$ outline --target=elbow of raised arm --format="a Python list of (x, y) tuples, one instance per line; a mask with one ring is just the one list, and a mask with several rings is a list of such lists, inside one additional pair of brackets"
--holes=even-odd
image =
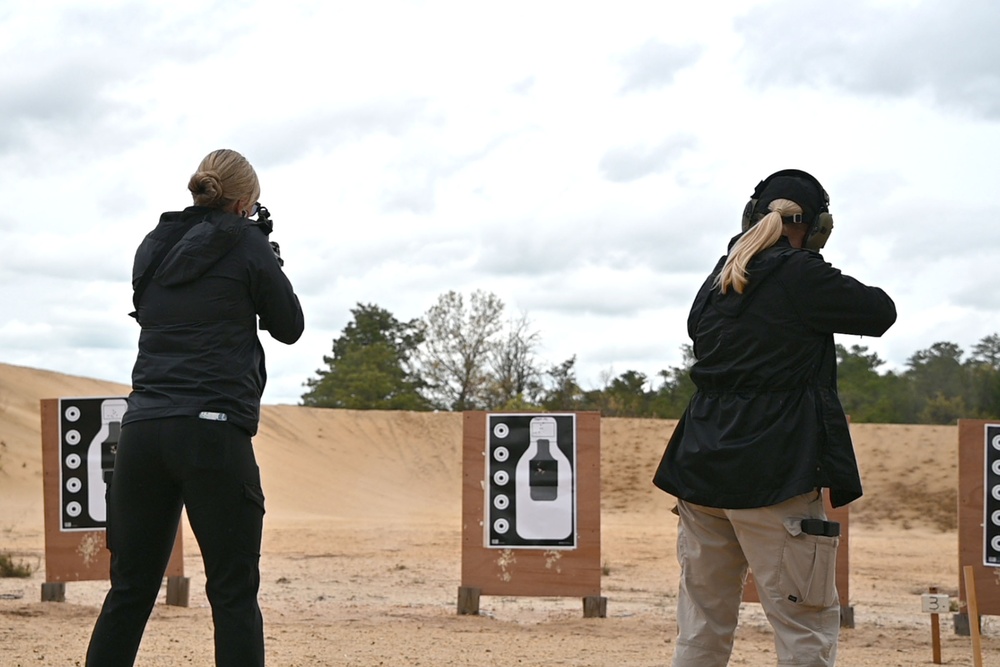
[(290, 345), (298, 341), (304, 331), (304, 318), (301, 308), (297, 308), (292, 312), (287, 313), (282, 317), (267, 317), (261, 316), (259, 325), (261, 330), (267, 331), (272, 338), (282, 343)]
[(896, 322), (897, 316), (896, 308), (894, 302), (886, 295), (885, 302), (879, 309), (879, 316), (876, 323), (877, 332), (870, 334), (874, 336), (881, 336)]
[(295, 320), (293, 325), (277, 332), (272, 332), (272, 336), (278, 341), (288, 345), (293, 344), (299, 340), (304, 330), (304, 321), (300, 310), (298, 316)]

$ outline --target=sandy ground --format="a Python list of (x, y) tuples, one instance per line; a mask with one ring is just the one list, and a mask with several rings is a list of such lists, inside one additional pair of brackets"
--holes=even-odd
[[(452, 414), (334, 411), (285, 406), (266, 406), (256, 445), (267, 500), (260, 598), (265, 617), (268, 663), (274, 667), (413, 665), (594, 665), (637, 666), (669, 664), (674, 634), (677, 568), (674, 552), (676, 527), (671, 498), (654, 489), (649, 481), (674, 422), (657, 420), (606, 419), (602, 421), (602, 594), (608, 598), (608, 618), (584, 619), (580, 599), (539, 597), (482, 597), (480, 616), (457, 616), (456, 603), (461, 574), (461, 415)], [(860, 424), (852, 427), (867, 494), (851, 507), (851, 603), (857, 627), (841, 631), (839, 666), (932, 665), (930, 616), (920, 612), (920, 595), (931, 585), (955, 596), (958, 582), (956, 519), (957, 428)], [(0, 364), (0, 551), (40, 567), (29, 579), (0, 579), (0, 666), (7, 667), (82, 665), (89, 635), (108, 584), (104, 581), (67, 583), (65, 603), (42, 603), (44, 536), (38, 403), (40, 398), (125, 395), (125, 386)], [(185, 528), (185, 574), (191, 578), (190, 607), (155, 606), (136, 665), (213, 665), (211, 615), (203, 592), (204, 574), (192, 534)], [(775, 665), (772, 633), (757, 604), (745, 604), (731, 665)], [(944, 665), (973, 665), (971, 638), (955, 635), (951, 615), (941, 615)], [(982, 625), (984, 665), (1000, 665), (1000, 617), (986, 616)]]

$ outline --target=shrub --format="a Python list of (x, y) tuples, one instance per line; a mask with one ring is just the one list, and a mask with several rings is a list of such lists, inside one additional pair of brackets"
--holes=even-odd
[(6, 553), (0, 553), (0, 577), (11, 577), (26, 578), (31, 576), (35, 569), (29, 564), (19, 561), (16, 564), (10, 554)]

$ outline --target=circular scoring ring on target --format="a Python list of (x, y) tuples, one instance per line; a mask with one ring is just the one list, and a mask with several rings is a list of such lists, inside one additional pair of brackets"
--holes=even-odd
[(509, 434), (509, 427), (504, 423), (499, 423), (494, 426), (493, 432), (495, 436), (501, 439), (506, 438)]
[(494, 456), (495, 460), (499, 462), (503, 462), (507, 461), (510, 455), (509, 450), (505, 447), (497, 447), (494, 451)]
[(70, 429), (65, 435), (65, 439), (68, 444), (72, 446), (79, 444), (81, 440), (81, 436), (80, 432), (74, 429)]
[(82, 487), (82, 483), (80, 479), (75, 477), (70, 477), (66, 482), (66, 489), (71, 493), (76, 493), (80, 491)]
[(510, 524), (506, 519), (500, 518), (495, 521), (493, 525), (495, 532), (502, 535), (509, 531)]
[(65, 411), (64, 415), (67, 420), (71, 422), (76, 422), (80, 418), (81, 414), (79, 407), (75, 406), (69, 406)]
[(992, 438), (991, 443), (994, 449), (995, 449), (1000, 452), (1000, 435), (997, 435)]

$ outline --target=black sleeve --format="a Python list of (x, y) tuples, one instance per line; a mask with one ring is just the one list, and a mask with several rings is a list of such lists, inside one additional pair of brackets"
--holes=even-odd
[(721, 271), (728, 256), (723, 255), (718, 261), (712, 272), (704, 281), (696, 296), (688, 315), (687, 326), (687, 330), (689, 337), (692, 341), (696, 341), (696, 328), (704, 310), (710, 299), (712, 291), (716, 289), (715, 284), (716, 278)]
[(874, 336), (881, 336), (896, 320), (896, 309), (893, 301), (882, 289), (866, 285), (840, 271), (827, 262), (818, 254), (810, 252), (798, 252), (788, 264), (789, 271), (783, 284), (805, 323), (819, 332)]
[(260, 230), (252, 228), (248, 230), (247, 247), (249, 258), (250, 283), (251, 297), (260, 320), (260, 329), (268, 331), (273, 338), (283, 343), (291, 344), (298, 340), (304, 329), (304, 316), (298, 299), (289, 280), (285, 275), (264, 233)]

